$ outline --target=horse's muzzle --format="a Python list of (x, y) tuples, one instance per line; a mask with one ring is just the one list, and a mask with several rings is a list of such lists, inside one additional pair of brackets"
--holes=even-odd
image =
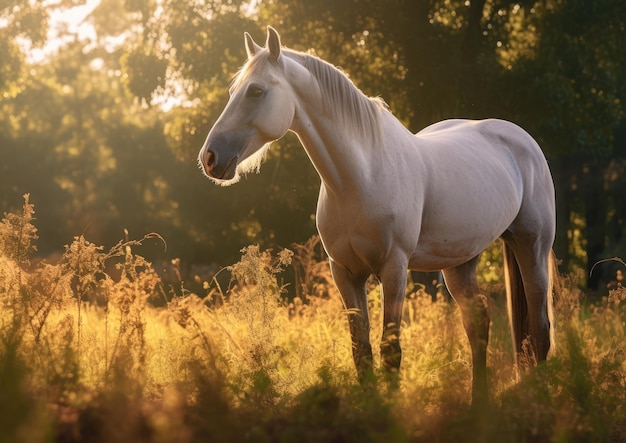
[(206, 175), (214, 179), (227, 181), (233, 179), (236, 175), (237, 169), (241, 155), (250, 138), (250, 130), (240, 130), (214, 134), (210, 133), (206, 141), (199, 154), (199, 161)]
[(217, 180), (229, 180), (235, 177), (239, 159), (238, 155), (232, 156), (225, 155), (221, 156), (215, 151), (205, 146), (200, 155), (199, 160), (206, 175)]

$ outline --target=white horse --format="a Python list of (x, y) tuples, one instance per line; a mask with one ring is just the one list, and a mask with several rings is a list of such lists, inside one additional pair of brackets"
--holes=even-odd
[(269, 26), (265, 49), (256, 44), (246, 32), (245, 38), (248, 60), (231, 85), (229, 103), (211, 130), (199, 154), (199, 162), (206, 175), (221, 186), (236, 182), (241, 174), (258, 169), (267, 147), (290, 130), (296, 133), (322, 180), (317, 211), (317, 227), (330, 261), (333, 276), (347, 308), (359, 313), (349, 317), (355, 365), (361, 378), (371, 372), (373, 363), (365, 282), (372, 274), (380, 280), (384, 293), (384, 330), (381, 345), (382, 361), (386, 369), (399, 370), (401, 355), (399, 336), (408, 269), (427, 271), (442, 269), (447, 287), (460, 307), (473, 357), (473, 401), (487, 399), (486, 353), (490, 323), (486, 296), (481, 294), (475, 277), (479, 254), (498, 238), (503, 238), (510, 322), (517, 356), (529, 351), (537, 361), (546, 359), (551, 343), (551, 250), (555, 234), (555, 208), (554, 189), (548, 165), (536, 141), (520, 127), (503, 120), (445, 120), (412, 135), (387, 109), (381, 100), (365, 97), (341, 71), (316, 57), (281, 47), (279, 34)]

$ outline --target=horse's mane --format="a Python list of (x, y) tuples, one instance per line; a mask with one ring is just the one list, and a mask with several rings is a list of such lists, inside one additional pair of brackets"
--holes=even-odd
[(304, 58), (304, 65), (317, 81), (321, 89), (324, 106), (326, 111), (336, 114), (339, 122), (347, 127), (351, 128), (355, 136), (361, 137), (366, 136), (372, 141), (380, 141), (380, 130), (379, 117), (381, 109), (386, 109), (386, 103), (380, 98), (367, 96), (357, 88), (347, 75), (343, 71), (331, 64), (315, 56), (308, 54), (301, 54)]
[[(380, 98), (367, 96), (357, 88), (347, 75), (342, 70), (327, 62), (313, 55), (284, 48), (282, 54), (306, 68), (317, 82), (320, 88), (324, 110), (334, 115), (340, 124), (351, 131), (355, 137), (362, 138), (367, 137), (370, 142), (378, 142), (380, 138), (380, 130), (379, 117), (381, 109), (386, 109), (386, 103)], [(268, 53), (264, 53), (260, 56), (255, 57), (247, 62), (236, 75), (230, 89), (235, 89), (248, 76), (257, 69), (262, 69), (269, 61)]]

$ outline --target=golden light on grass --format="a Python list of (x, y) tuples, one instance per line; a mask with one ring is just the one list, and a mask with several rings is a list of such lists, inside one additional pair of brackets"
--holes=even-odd
[[(241, 261), (227, 269), (233, 277), (229, 288), (219, 288), (214, 281), (205, 283), (205, 294), (170, 295), (150, 264), (136, 252), (141, 241), (122, 241), (108, 251), (78, 236), (58, 264), (28, 264), (37, 236), (33, 221), (34, 209), (26, 199), (22, 214), (6, 214), (0, 225), (0, 407), (0, 441), (96, 441), (144, 441), (167, 442), (218, 441), (487, 441), (618, 440), (626, 435), (626, 289), (620, 286), (597, 304), (584, 303), (572, 277), (565, 278), (556, 304), (557, 348), (552, 360), (518, 377), (515, 371), (504, 300), (496, 292), (489, 298), (493, 324), (489, 350), (489, 379), (495, 396), (487, 411), (470, 410), (470, 352), (456, 305), (442, 295), (434, 299), (416, 287), (408, 287), (402, 331), (404, 354), (398, 389), (391, 389), (382, 379), (377, 388), (359, 386), (355, 378), (346, 318), (339, 296), (329, 280), (327, 264), (303, 245), (276, 255), (253, 246), (243, 249)], [(280, 273), (294, 261), (307, 280), (318, 274), (317, 284), (300, 283), (311, 292), (288, 300), (280, 283)], [(379, 289), (371, 284), (372, 343), (379, 343), (381, 314)]]

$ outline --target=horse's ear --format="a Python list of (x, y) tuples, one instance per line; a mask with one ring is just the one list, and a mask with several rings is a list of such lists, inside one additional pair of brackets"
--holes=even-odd
[(244, 34), (246, 51), (249, 59), (250, 59), (257, 53), (262, 50), (262, 46), (261, 48), (258, 44), (256, 44), (249, 33), (245, 32)]
[(271, 56), (274, 61), (278, 61), (280, 56), (281, 48), (280, 36), (276, 30), (270, 26), (268, 26), (267, 31), (267, 39), (266, 46), (269, 50)]

